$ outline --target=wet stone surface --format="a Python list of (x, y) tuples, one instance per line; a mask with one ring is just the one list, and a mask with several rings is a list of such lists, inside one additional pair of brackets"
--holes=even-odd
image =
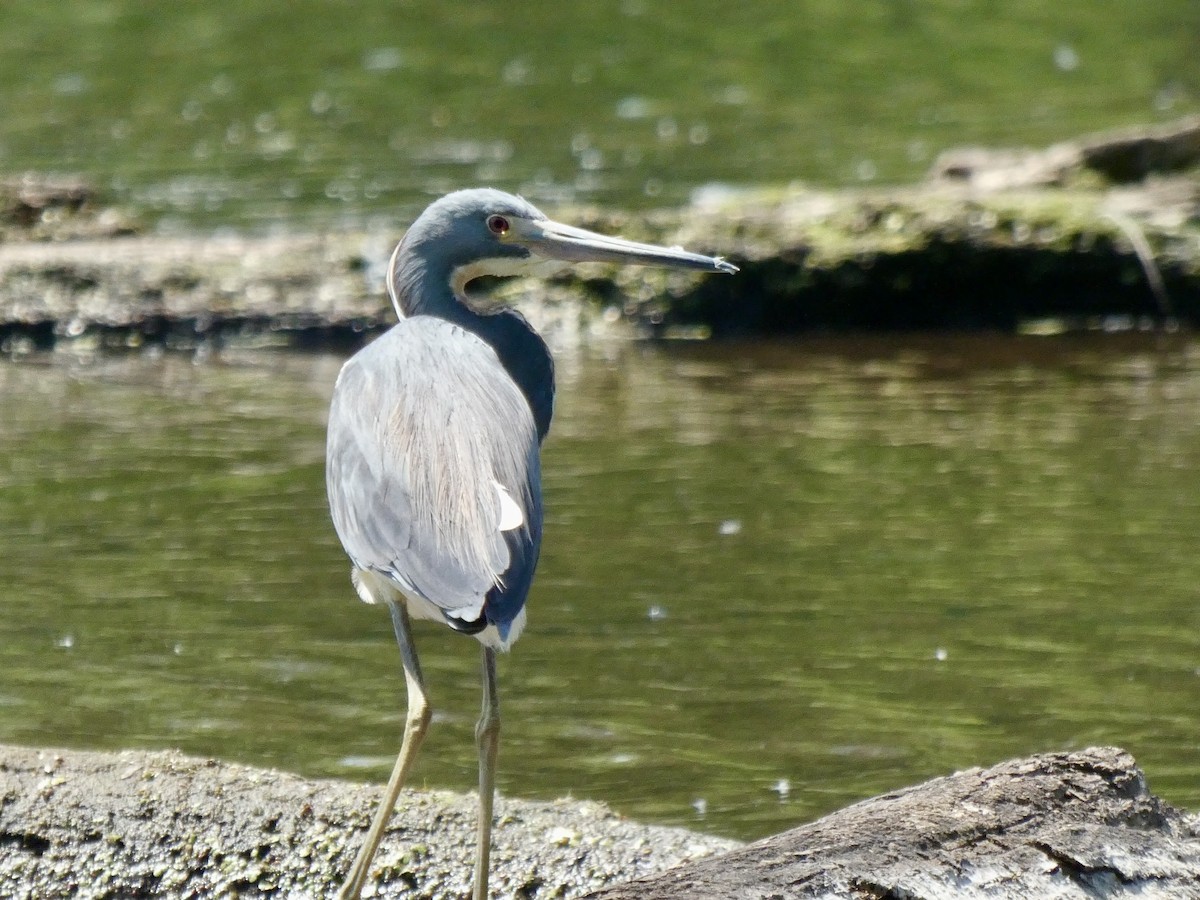
[[(352, 862), (381, 793), (381, 786), (335, 781), (309, 781), (294, 775), (164, 752), (102, 753), (0, 746), (0, 895), (10, 899), (191, 897), (196, 898), (331, 897)], [(493, 893), (498, 897), (567, 898), (737, 846), (735, 842), (676, 829), (638, 825), (593, 802), (540, 803), (498, 798), (492, 866)], [(457, 898), (468, 894), (474, 848), (476, 798), (442, 791), (405, 791), (391, 822), (363, 896)]]

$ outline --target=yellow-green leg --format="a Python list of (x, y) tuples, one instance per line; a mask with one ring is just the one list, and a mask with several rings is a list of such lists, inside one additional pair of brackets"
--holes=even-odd
[(358, 900), (383, 834), (427, 731), (431, 717), (431, 711), (412, 636), (408, 614), (402, 603), (389, 598), (389, 606), (400, 651), (407, 688), (407, 716), (402, 745), (388, 783), (383, 800), (377, 809), (365, 841), (358, 854), (351, 870), (338, 894), (339, 900)]
[(476, 736), (479, 752), (479, 811), (477, 835), (477, 851), (472, 896), (474, 900), (488, 900), (488, 888), (493, 810), (495, 790), (495, 773), (500, 727), (500, 720), (496, 668), (496, 651), (488, 647), (483, 647), (483, 695), (481, 715), (476, 728)]

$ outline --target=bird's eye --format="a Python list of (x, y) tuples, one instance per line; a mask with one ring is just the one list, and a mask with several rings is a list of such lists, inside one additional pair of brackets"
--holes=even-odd
[(501, 215), (492, 215), (487, 218), (486, 223), (488, 228), (493, 234), (500, 235), (506, 234), (510, 229), (510, 223), (508, 219)]

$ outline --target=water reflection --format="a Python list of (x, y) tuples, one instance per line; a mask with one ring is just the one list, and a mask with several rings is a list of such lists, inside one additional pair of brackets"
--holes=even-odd
[[(792, 346), (692, 346), (561, 353), (559, 415), (545, 454), (547, 537), (527, 634), (501, 665), (505, 726), (500, 787), (511, 794), (600, 798), (633, 815), (751, 837), (934, 774), (1037, 750), (1115, 742), (1136, 752), (1157, 791), (1182, 804), (1199, 804), (1200, 633), (1194, 536), (1200, 529), (1200, 345), (1185, 340), (1163, 348), (1129, 339), (906, 339), (901, 342), (814, 341)], [(0, 741), (103, 747), (166, 746), (318, 774), (384, 779), (403, 724), (403, 689), (386, 616), (355, 601), (325, 509), (322, 484), (324, 408), (340, 359), (323, 356), (229, 354), (198, 365), (181, 357), (125, 357), (78, 365), (56, 358), (0, 366), (0, 525), (6, 538), (0, 630), (7, 666), (0, 692)], [(466, 790), (473, 784), (477, 659), (472, 642), (427, 627), (418, 634), (438, 716), (417, 780)]]
[[(1194, 113), (1196, 7), (1171, 0), (1119, 4), (1097, 17), (1089, 3), (917, 4), (907, 0), (860, 9), (844, 4), (747, 4), (714, 27), (713, 8), (700, 3), (564, 5), (552, 16), (514, 16), (503, 6), (481, 5), (451, 21), (429, 0), (357, 3), (353, 16), (332, 5), (255, 4), (224, 9), (164, 3), (150, 16), (133, 0), (81, 6), (73, 16), (45, 17), (34, 4), (0, 4), (0, 74), (7, 85), (0, 152), (4, 171), (79, 171), (122, 204), (132, 203), (168, 228), (361, 223), (379, 215), (392, 227), (418, 212), (430, 194), (486, 180), (523, 192), (541, 204), (574, 201), (635, 208), (678, 205), (710, 184), (748, 185), (894, 183), (919, 179), (938, 151), (960, 145), (1042, 146), (1092, 130)], [(146, 47), (155, 47), (153, 77), (147, 77)]]

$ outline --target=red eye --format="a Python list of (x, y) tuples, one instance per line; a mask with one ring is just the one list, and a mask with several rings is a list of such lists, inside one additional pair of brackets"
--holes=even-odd
[(501, 215), (492, 215), (487, 218), (486, 223), (488, 228), (493, 234), (500, 235), (506, 234), (510, 228), (510, 224), (508, 219)]

